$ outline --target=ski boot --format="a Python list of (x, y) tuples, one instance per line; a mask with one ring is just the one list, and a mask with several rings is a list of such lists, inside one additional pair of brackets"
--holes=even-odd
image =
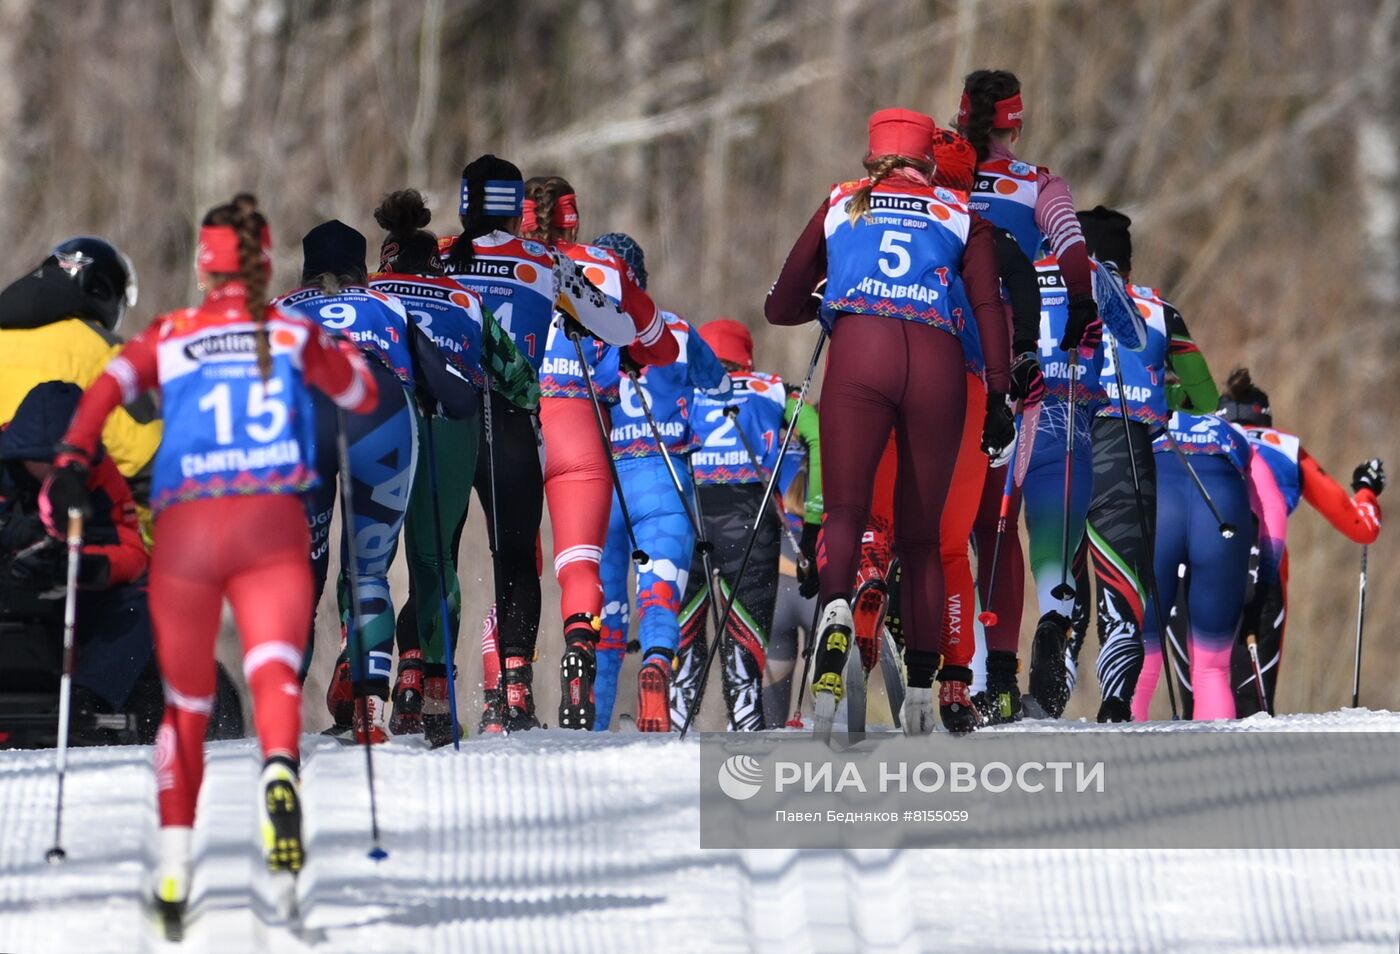
[(937, 676), (940, 684), (938, 697), (940, 716), (943, 725), (948, 732), (957, 735), (970, 733), (976, 729), (980, 722), (978, 712), (971, 699), (969, 689), (972, 676), (971, 670), (966, 667), (944, 665)]
[(291, 758), (278, 755), (266, 760), (260, 779), (261, 796), (260, 817), (264, 859), (269, 871), (299, 872), (303, 863), (303, 852), (298, 767)]
[(1019, 721), (1022, 717), (1022, 702), (1018, 683), (1019, 661), (1014, 653), (1005, 651), (988, 651), (986, 661), (987, 682), (985, 691), (973, 698), (984, 724), (995, 725)]
[(1132, 721), (1131, 704), (1127, 701), (1112, 696), (1103, 698), (1097, 717), (1098, 723), (1126, 723)]
[(357, 697), (354, 704), (352, 741), (362, 745), (367, 739), (370, 744), (380, 744), (388, 741), (391, 736), (385, 722), (385, 711), (387, 707), (387, 686), (383, 689), (368, 690), (362, 698)]
[(425, 674), (424, 683), (423, 713), (422, 718), (425, 739), (432, 748), (438, 748), (454, 743), (448, 680), (444, 672), (431, 671), (431, 674)]
[(558, 714), (559, 727), (592, 731), (596, 717), (593, 684), (596, 673), (596, 651), (598, 632), (594, 626), (595, 618), (585, 614), (577, 614), (567, 619), (564, 638), (565, 646), (560, 665), (561, 690)]
[(636, 722), (639, 732), (667, 732), (671, 731), (670, 706), (670, 683), (672, 672), (672, 663), (667, 654), (653, 651), (644, 662), (638, 673), (638, 704)]
[(183, 940), (184, 916), (188, 902), (191, 880), (191, 855), (192, 827), (170, 826), (159, 828), (157, 862), (153, 877), (153, 901), (167, 940), (175, 943)]
[(502, 678), (505, 697), (503, 728), (508, 733), (538, 728), (540, 724), (536, 716), (532, 690), (532, 664), (526, 656), (506, 656)]
[(389, 731), (394, 735), (405, 735), (420, 734), (424, 732), (423, 712), (424, 708), (424, 667), (422, 653), (418, 650), (408, 650), (401, 654), (397, 677), (392, 696), (393, 702), (393, 711), (389, 724)]
[(1029, 693), (1026, 702), (1032, 705), (1031, 713), (1037, 718), (1060, 718), (1069, 699), (1069, 678), (1066, 662), (1066, 650), (1071, 631), (1070, 620), (1058, 612), (1050, 611), (1039, 619), (1033, 640), (1029, 681)]
[(900, 727), (906, 736), (928, 735), (935, 731), (934, 706), (934, 696), (932, 687), (911, 687), (906, 687), (900, 715)]
[(823, 741), (829, 740), (837, 707), (844, 693), (843, 673), (853, 634), (853, 620), (850, 605), (845, 599), (835, 599), (825, 606), (817, 632), (816, 653), (812, 686), (814, 737)]
[(326, 705), (333, 722), (329, 733), (338, 734), (347, 732), (351, 729), (354, 717), (355, 701), (351, 678), (351, 670), (349, 660), (343, 656), (337, 662), (332, 678), (327, 686)]
[(479, 733), (484, 735), (504, 733), (505, 729), (505, 698), (503, 689), (499, 688), (483, 690), (483, 710), (479, 725)]

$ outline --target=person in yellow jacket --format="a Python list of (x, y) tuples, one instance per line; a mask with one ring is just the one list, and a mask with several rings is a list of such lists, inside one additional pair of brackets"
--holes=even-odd
[[(137, 278), (127, 258), (111, 244), (97, 237), (79, 236), (59, 244), (37, 268), (0, 291), (0, 425), (10, 421), (23, 398), (40, 382), (59, 380), (87, 389), (124, 344), (116, 332), (127, 309), (137, 301)], [(104, 445), (144, 508), (151, 462), (163, 435), (155, 398), (148, 394), (117, 410), (108, 420), (101, 436)]]

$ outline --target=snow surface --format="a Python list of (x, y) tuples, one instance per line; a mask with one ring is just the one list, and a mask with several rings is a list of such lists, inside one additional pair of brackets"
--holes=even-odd
[[(301, 923), (291, 926), (276, 915), (254, 843), (254, 789), (260, 760), (251, 740), (211, 746), (195, 841), (194, 914), (182, 945), (166, 945), (143, 905), (143, 885), (156, 825), (149, 748), (85, 749), (71, 753), (65, 815), (66, 864), (51, 868), (43, 858), (51, 844), (55, 787), (52, 752), (0, 752), (0, 952), (277, 952), (650, 951), (1394, 951), (1400, 948), (1400, 851), (1313, 851), (699, 850), (697, 741), (623, 734), (589, 736), (557, 730), (467, 742), (461, 754), (395, 741), (374, 751), (387, 861), (370, 861), (364, 753), (312, 735), (305, 740), (304, 791), (309, 861), (297, 884)], [(1330, 714), (1251, 719), (1230, 727), (1240, 731), (1400, 731), (1400, 714), (1352, 710)], [(1090, 730), (1088, 724), (1026, 723), (1013, 730)], [(1220, 731), (1221, 724), (1160, 724), (1160, 731)]]

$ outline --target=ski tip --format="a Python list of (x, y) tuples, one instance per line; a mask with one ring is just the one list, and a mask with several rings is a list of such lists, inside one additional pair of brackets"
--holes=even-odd
[(977, 617), (979, 622), (985, 626), (992, 626), (996, 625), (998, 621), (998, 617), (995, 612), (987, 611), (982, 611)]
[(49, 865), (61, 865), (66, 859), (66, 851), (61, 847), (56, 845), (46, 853), (45, 859)]
[(385, 849), (379, 846), (376, 846), (368, 852), (368, 857), (376, 862), (380, 862), (388, 858), (388, 853)]

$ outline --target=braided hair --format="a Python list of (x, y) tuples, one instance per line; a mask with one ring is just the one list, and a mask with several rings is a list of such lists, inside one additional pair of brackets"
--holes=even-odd
[(880, 156), (867, 158), (864, 164), (868, 175), (868, 181), (855, 190), (847, 206), (848, 221), (853, 226), (868, 213), (871, 193), (876, 185), (900, 168), (912, 168), (927, 176), (933, 174), (934, 168), (932, 164), (895, 154), (889, 154)]
[(561, 176), (537, 176), (525, 181), (525, 197), (534, 203), (534, 210), (536, 229), (520, 237), (536, 240), (548, 246), (556, 245), (562, 236), (562, 231), (554, 223), (554, 215), (557, 202), (562, 196), (576, 194), (571, 184)]
[(257, 199), (249, 193), (239, 193), (229, 202), (211, 209), (202, 220), (203, 226), (224, 226), (232, 228), (238, 238), (238, 257), (240, 269), (236, 275), (211, 275), (214, 282), (238, 280), (246, 291), (245, 307), (256, 326), (255, 334), (257, 365), (264, 382), (270, 377), (272, 368), (270, 343), (266, 327), (266, 305), (269, 271), (263, 252), (262, 239), (268, 223), (258, 209)]
[(958, 131), (976, 150), (979, 163), (988, 159), (997, 102), (1015, 95), (1021, 91), (1020, 81), (1012, 72), (1001, 70), (978, 70), (966, 75), (964, 89), (969, 101), (968, 116), (959, 123)]

